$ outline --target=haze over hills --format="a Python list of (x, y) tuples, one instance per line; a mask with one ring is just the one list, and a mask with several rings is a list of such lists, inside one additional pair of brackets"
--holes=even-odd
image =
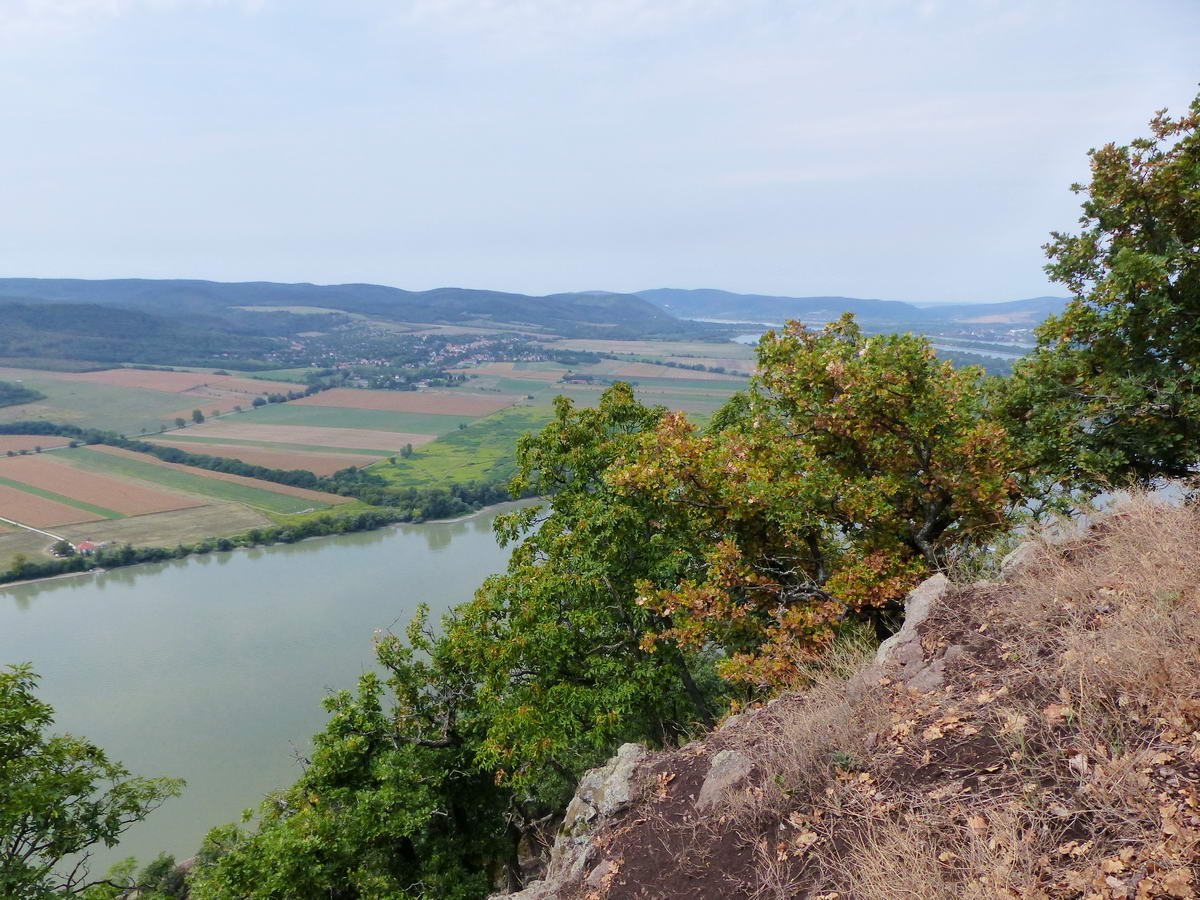
[[(225, 283), (200, 280), (115, 279), (111, 280), (0, 278), (0, 358), (170, 365), (222, 365), (253, 369), (266, 355), (305, 334), (374, 331), (383, 348), (390, 335), (416, 331), (431, 325), (525, 333), (528, 339), (705, 340), (721, 342), (753, 327), (747, 324), (779, 325), (791, 317), (816, 325), (851, 311), (870, 332), (913, 331), (948, 339), (1002, 341), (1031, 328), (1066, 304), (1062, 298), (1044, 297), (1000, 303), (956, 304), (922, 307), (898, 301), (842, 297), (778, 297), (711, 290), (656, 289), (633, 294), (593, 291), (534, 296), (517, 293), (449, 287), (417, 292), (376, 284), (315, 285), (266, 282)], [(988, 350), (978, 345), (940, 348), (946, 350)]]
[(960, 303), (920, 306), (900, 301), (833, 296), (795, 297), (742, 294), (710, 289), (685, 290), (665, 288), (636, 292), (638, 296), (679, 317), (776, 325), (791, 317), (808, 321), (838, 318), (843, 312), (852, 312), (870, 326), (920, 329), (955, 324), (1010, 324), (1014, 326), (1031, 326), (1062, 310), (1067, 298), (1043, 297), (993, 303)]

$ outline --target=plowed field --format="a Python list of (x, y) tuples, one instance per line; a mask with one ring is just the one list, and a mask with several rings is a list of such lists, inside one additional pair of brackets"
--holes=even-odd
[(118, 456), (134, 459), (140, 462), (160, 466), (194, 475), (308, 500), (325, 504), (337, 504), (349, 502), (352, 498), (264, 481), (257, 479), (166, 462), (148, 454), (139, 453), (105, 445), (93, 445), (88, 449)]
[(485, 416), (512, 405), (519, 397), (512, 395), (482, 395), (435, 391), (424, 392), (410, 391), (376, 391), (336, 388), (291, 402), (303, 405), (342, 407), (399, 412), (430, 413), (471, 416)]
[(44, 449), (65, 446), (69, 443), (69, 439), (63, 437), (51, 435), (12, 435), (0, 434), (0, 454), (4, 454), (9, 450), (17, 451), (24, 450), (32, 450), (39, 446)]
[(323, 447), (376, 450), (396, 452), (411, 443), (415, 448), (436, 439), (436, 435), (381, 431), (375, 430), (309, 426), (237, 424), (223, 420), (203, 424), (189, 429), (187, 433), (201, 437), (297, 444)]
[(83, 471), (41, 455), (0, 459), (0, 476), (72, 499), (127, 515), (136, 515), (182, 509), (202, 505), (201, 501), (149, 488), (101, 475)]
[(238, 459), (249, 464), (284, 470), (303, 469), (318, 475), (328, 475), (350, 466), (360, 467), (369, 465), (385, 457), (359, 454), (307, 453), (302, 451), (274, 450), (267, 447), (253, 447), (231, 444), (213, 444), (194, 442), (155, 440), (156, 444), (177, 448), (190, 453), (210, 455)]
[(21, 523), (40, 528), (102, 520), (102, 516), (41, 497), (4, 485), (0, 485), (0, 516)]
[(456, 373), (486, 375), (497, 375), (519, 379), (552, 383), (562, 380), (563, 371), (549, 371), (525, 369), (515, 369), (515, 363), (510, 361), (502, 362), (485, 363), (474, 367), (459, 368), (448, 370)]

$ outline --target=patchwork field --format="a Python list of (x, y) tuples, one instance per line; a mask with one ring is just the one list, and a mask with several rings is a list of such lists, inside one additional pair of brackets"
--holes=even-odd
[(68, 498), (80, 507), (107, 514), (136, 515), (174, 510), (200, 505), (198, 501), (94, 473), (82, 471), (59, 459), (41, 455), (0, 459), (0, 478), (38, 491), (49, 492)]
[(383, 455), (348, 454), (304, 452), (285, 449), (271, 449), (269, 445), (206, 443), (194, 441), (156, 439), (151, 442), (159, 445), (178, 448), (187, 452), (237, 459), (249, 464), (284, 470), (301, 469), (326, 476), (351, 466), (362, 467), (382, 459)]
[(0, 516), (7, 519), (40, 528), (105, 519), (103, 515), (50, 499), (0, 482)]
[(57, 447), (66, 446), (70, 441), (66, 438), (50, 435), (10, 435), (0, 434), (0, 455), (12, 451), (18, 452), (23, 450), (32, 451), (39, 447), (43, 449), (49, 449)]
[(403, 412), (330, 406), (304, 405), (294, 401), (289, 403), (268, 405), (224, 419), (226, 423), (312, 426), (327, 428), (358, 429), (416, 434), (442, 434), (454, 430), (461, 423), (469, 423), (478, 417), (414, 412)]
[(339, 388), (326, 391), (292, 402), (296, 405), (327, 406), (415, 413), (431, 413), (464, 416), (485, 416), (511, 405), (520, 398), (515, 396), (462, 393), (446, 391), (371, 391)]
[(397, 452), (407, 444), (418, 446), (434, 440), (437, 435), (327, 427), (312, 427), (285, 425), (255, 424), (238, 420), (223, 420), (215, 422), (208, 422), (190, 429), (188, 433), (207, 438), (230, 438), (257, 442), (302, 444), (317, 447), (361, 449)]
[(57, 452), (75, 465), (89, 471), (146, 482), (201, 498), (238, 502), (254, 508), (280, 514), (289, 514), (345, 502), (347, 498), (217, 472), (166, 463), (154, 457), (117, 448), (97, 446)]

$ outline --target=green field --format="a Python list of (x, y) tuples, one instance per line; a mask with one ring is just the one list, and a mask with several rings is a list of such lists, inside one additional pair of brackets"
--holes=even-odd
[(515, 450), (518, 439), (526, 432), (539, 430), (553, 418), (553, 409), (548, 406), (509, 408), (479, 420), (465, 430), (455, 431), (431, 443), (416, 449), (410, 459), (397, 458), (396, 463), (382, 462), (368, 470), (398, 484), (414, 487), (428, 487), (433, 485), (479, 481), (507, 480), (515, 474)]
[(24, 483), (0, 477), (0, 484), (34, 495), (104, 517), (108, 519), (117, 519), (124, 518), (124, 514), (112, 510), (97, 506)]
[(269, 512), (284, 514), (296, 513), (312, 508), (329, 506), (309, 499), (282, 494), (169, 468), (159, 465), (82, 448), (56, 451), (82, 468), (111, 475), (130, 477), (157, 484), (170, 489), (181, 490), (215, 499), (231, 501)]
[(46, 398), (35, 403), (0, 408), (0, 423), (20, 421), (48, 421), (88, 428), (106, 429), (133, 435), (156, 430), (194, 399), (179, 394), (136, 388), (57, 380), (40, 373), (22, 375), (22, 384), (43, 394)]
[(269, 405), (228, 418), (223, 421), (238, 423), (289, 425), (364, 429), (414, 434), (444, 434), (456, 429), (460, 423), (469, 423), (476, 420), (468, 416), (396, 412), (290, 403)]

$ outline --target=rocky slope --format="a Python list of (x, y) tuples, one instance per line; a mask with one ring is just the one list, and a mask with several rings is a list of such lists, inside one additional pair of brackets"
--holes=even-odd
[(1008, 559), (1002, 582), (961, 585), (935, 575), (909, 596), (903, 630), (871, 656), (839, 656), (806, 690), (732, 717), (705, 739), (676, 751), (655, 753), (627, 744), (608, 765), (585, 776), (555, 840), (543, 878), (508, 900), (675, 898), (792, 898), (876, 900), (903, 898), (1191, 898), (1200, 877), (1200, 509), (1138, 500), (1079, 535), (1027, 543)]

